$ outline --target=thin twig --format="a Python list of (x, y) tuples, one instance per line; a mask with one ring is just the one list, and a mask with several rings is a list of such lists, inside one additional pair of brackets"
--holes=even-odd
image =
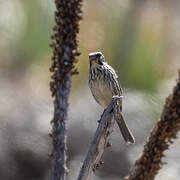
[(173, 140), (177, 138), (176, 136), (178, 132), (180, 129), (180, 69), (179, 71), (179, 75), (176, 86), (174, 88), (172, 95), (170, 95), (166, 98), (166, 102), (165, 104), (160, 118), (156, 121), (148, 139), (144, 147), (142, 155), (137, 159), (133, 168), (129, 176), (124, 179), (128, 180), (153, 180), (164, 163), (162, 162), (162, 158), (164, 155), (164, 151), (168, 149), (171, 143), (172, 145), (173, 141)]
[(117, 101), (122, 97), (116, 96), (114, 97), (113, 97), (111, 102), (108, 107), (107, 107), (103, 113), (99, 122), (99, 124), (94, 136), (87, 154), (81, 169), (79, 175), (78, 180), (88, 180), (93, 172), (99, 168), (99, 166), (103, 163), (100, 160), (104, 151), (109, 145), (108, 139), (110, 135), (113, 130), (114, 125), (115, 121), (113, 117), (118, 112), (117, 110), (118, 108)]

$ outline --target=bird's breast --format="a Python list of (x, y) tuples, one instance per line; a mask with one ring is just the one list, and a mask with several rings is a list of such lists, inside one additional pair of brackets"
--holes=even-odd
[(109, 104), (111, 100), (113, 95), (114, 95), (113, 91), (111, 87), (111, 83), (103, 77), (97, 76), (99, 77), (94, 77), (94, 79), (90, 80), (89, 83), (90, 88), (93, 95), (96, 101), (104, 108), (106, 108)]

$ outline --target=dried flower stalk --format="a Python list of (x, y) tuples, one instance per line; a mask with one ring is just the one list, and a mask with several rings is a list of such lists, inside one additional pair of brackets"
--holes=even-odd
[(142, 155), (137, 159), (134, 166), (132, 171), (128, 177), (125, 177), (126, 180), (153, 180), (162, 166), (163, 165), (162, 158), (164, 155), (164, 151), (168, 149), (171, 143), (172, 145), (173, 141), (173, 140), (177, 138), (177, 134), (180, 129), (180, 69), (179, 72), (179, 76), (177, 80), (177, 83), (173, 90), (173, 93), (166, 98), (166, 101), (161, 115), (159, 119), (155, 122), (154, 126), (151, 131), (150, 135), (144, 147)]
[(52, 121), (53, 125), (52, 134), (53, 146), (52, 159), (51, 180), (65, 180), (67, 170), (66, 165), (66, 132), (67, 134), (66, 124), (68, 104), (69, 92), (70, 94), (71, 76), (73, 74), (77, 74), (78, 72), (74, 65), (77, 61), (76, 56), (79, 56), (80, 54), (78, 50), (78, 46), (77, 35), (79, 31), (79, 21), (81, 20), (82, 12), (81, 7), (82, 9), (82, 0), (55, 0), (56, 9), (55, 14), (55, 22), (56, 24), (53, 29), (54, 33), (51, 37), (53, 42), (50, 46), (53, 48), (52, 64), (50, 68), (51, 76), (50, 89), (52, 93), (52, 97), (54, 97), (54, 116)]

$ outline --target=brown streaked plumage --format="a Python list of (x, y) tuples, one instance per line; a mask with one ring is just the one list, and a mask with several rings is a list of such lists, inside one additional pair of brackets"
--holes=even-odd
[[(105, 109), (109, 104), (113, 96), (117, 95), (121, 97), (123, 92), (117, 80), (118, 77), (115, 71), (111, 66), (107, 64), (103, 55), (101, 52), (94, 52), (89, 54), (89, 61), (90, 65), (89, 72), (89, 77), (88, 81), (92, 94), (94, 98), (97, 102), (99, 104)], [(122, 112), (122, 103), (121, 101), (119, 108), (120, 106), (120, 116), (116, 118), (116, 122), (117, 122), (120, 129), (123, 137), (126, 142), (132, 143), (136, 142), (124, 119), (121, 112)]]

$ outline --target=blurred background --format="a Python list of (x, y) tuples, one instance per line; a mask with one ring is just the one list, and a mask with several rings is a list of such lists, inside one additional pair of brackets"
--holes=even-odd
[[(106, 150), (103, 158), (104, 166), (91, 178), (95, 180), (119, 180), (128, 174), (137, 157), (141, 153), (143, 145), (155, 120), (159, 117), (166, 97), (171, 91), (176, 82), (177, 71), (180, 66), (180, 0), (160, 0), (116, 0), (112, 1), (104, 0), (91, 0), (84, 2), (83, 12), (83, 20), (80, 25), (79, 42), (81, 54), (77, 66), (80, 73), (77, 77), (73, 75), (68, 118), (68, 167), (72, 170), (67, 179), (72, 180), (76, 179), (92, 138), (97, 126), (97, 122), (103, 110), (93, 99), (87, 84), (88, 68), (88, 53), (95, 51), (102, 51), (105, 55), (106, 59), (116, 70), (124, 91), (123, 112), (128, 124), (136, 139), (135, 145), (126, 145), (116, 126), (111, 138), (112, 147)], [(53, 103), (49, 89), (50, 74), (49, 69), (52, 52), (49, 46), (51, 42), (50, 37), (52, 33), (51, 29), (54, 24), (54, 2), (49, 0), (33, 0), (29, 1), (19, 0), (0, 0), (0, 114), (0, 180), (49, 180), (51, 162), (47, 155), (51, 152), (51, 139), (47, 136), (51, 129), (50, 121), (53, 115)], [(155, 180), (178, 180), (180, 175), (180, 141), (178, 138), (167, 152), (164, 159), (167, 163), (159, 173)]]

